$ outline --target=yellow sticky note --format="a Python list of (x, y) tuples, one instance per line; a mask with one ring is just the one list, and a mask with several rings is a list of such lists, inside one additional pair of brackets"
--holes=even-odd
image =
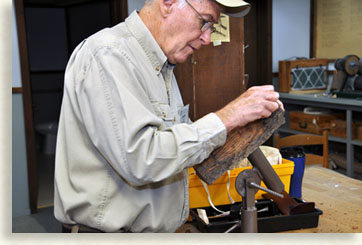
[(229, 16), (222, 14), (221, 13), (219, 21), (216, 25), (215, 23), (214, 26), (216, 30), (211, 36), (211, 42), (230, 42), (230, 33)]

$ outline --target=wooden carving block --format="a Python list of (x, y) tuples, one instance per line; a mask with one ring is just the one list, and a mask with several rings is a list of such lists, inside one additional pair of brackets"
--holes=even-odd
[(249, 124), (244, 127), (237, 128), (231, 131), (228, 136), (225, 144), (221, 147), (213, 151), (211, 155), (204, 161), (200, 164), (194, 166), (197, 175), (208, 184), (211, 184), (220, 177), (228, 170), (232, 168), (243, 159), (247, 157), (266, 141), (273, 133), (277, 129), (283, 124), (285, 123), (284, 112), (279, 108), (268, 118), (258, 120)]

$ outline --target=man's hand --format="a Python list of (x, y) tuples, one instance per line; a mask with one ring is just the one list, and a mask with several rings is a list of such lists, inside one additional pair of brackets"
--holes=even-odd
[(280, 107), (284, 110), (283, 104), (279, 99), (279, 93), (275, 91), (273, 85), (266, 85), (262, 86), (256, 86), (250, 88), (236, 99), (232, 101), (223, 108), (215, 113), (221, 119), (225, 126), (228, 132), (237, 127), (241, 127), (246, 125), (251, 122), (259, 119), (268, 117), (276, 110)]

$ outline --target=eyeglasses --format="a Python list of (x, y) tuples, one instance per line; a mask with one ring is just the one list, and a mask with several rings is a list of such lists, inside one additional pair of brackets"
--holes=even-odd
[(213, 28), (213, 25), (214, 23), (205, 19), (189, 2), (188, 0), (185, 0), (188, 5), (192, 8), (202, 21), (202, 25), (200, 30), (203, 32), (204, 32), (210, 28), (211, 28), (211, 33), (214, 33), (216, 30), (214, 26)]

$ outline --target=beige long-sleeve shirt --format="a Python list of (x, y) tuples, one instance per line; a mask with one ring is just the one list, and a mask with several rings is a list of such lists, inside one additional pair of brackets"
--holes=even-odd
[(224, 144), (226, 139), (226, 130), (220, 119), (213, 112), (193, 123), (188, 120), (188, 110), (184, 105), (172, 70), (173, 66), (168, 63), (166, 57), (136, 12), (132, 12), (125, 22), (98, 32), (84, 41), (74, 50), (66, 69), (64, 91), (57, 141), (55, 175), (55, 216), (60, 222), (68, 224), (81, 224), (108, 232), (126, 231), (137, 232), (173, 232), (186, 221), (188, 214), (188, 168), (203, 161), (216, 148)]

